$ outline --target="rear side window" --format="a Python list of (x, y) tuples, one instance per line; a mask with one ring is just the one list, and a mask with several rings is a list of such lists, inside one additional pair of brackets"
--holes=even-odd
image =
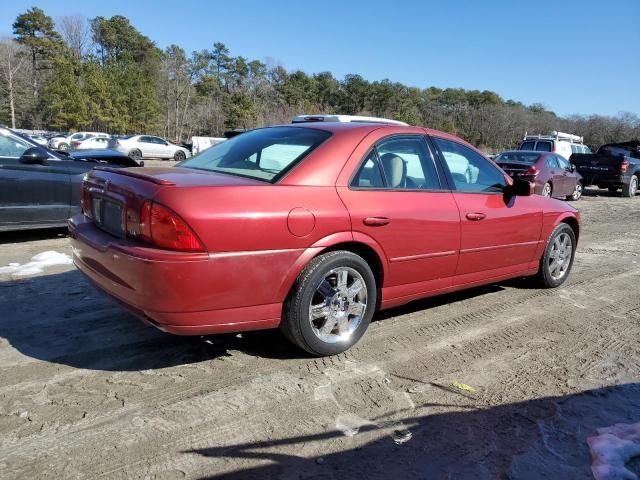
[(287, 127), (273, 127), (254, 130), (247, 132), (215, 145), (180, 164), (181, 167), (198, 169), (246, 177), (273, 182), (282, 176), (331, 136), (331, 132), (309, 128)]
[(536, 145), (535, 150), (538, 151), (551, 152), (552, 150), (552, 142), (548, 141), (538, 141)]
[(547, 166), (551, 168), (559, 168), (559, 164), (557, 159), (555, 156), (551, 155), (549, 155), (548, 157), (547, 155), (546, 162)]
[(434, 136), (434, 140), (440, 149), (453, 179), (456, 190), (461, 192), (476, 193), (502, 193), (506, 185), (506, 180), (501, 171), (489, 161), (473, 150), (463, 145), (453, 141), (440, 138)]

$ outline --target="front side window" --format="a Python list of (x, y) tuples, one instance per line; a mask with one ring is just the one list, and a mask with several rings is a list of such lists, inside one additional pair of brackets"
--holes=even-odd
[(506, 179), (499, 169), (481, 155), (470, 148), (456, 142), (442, 138), (434, 137), (435, 142), (441, 151), (449, 171), (453, 179), (456, 190), (461, 192), (474, 193), (502, 193), (506, 186)]
[(7, 135), (3, 132), (0, 131), (0, 157), (17, 158), (21, 157), (24, 152), (25, 151), (32, 146), (26, 142), (18, 138), (11, 135)]
[(564, 158), (559, 156), (556, 156), (556, 158), (559, 164), (560, 168), (570, 171), (571, 169), (569, 162)]
[(352, 186), (363, 188), (380, 188), (402, 190), (440, 190), (440, 183), (433, 159), (422, 136), (410, 135), (408, 136), (396, 136), (380, 141), (369, 154), (353, 181)]
[(180, 164), (181, 167), (198, 169), (241, 176), (273, 182), (278, 179), (331, 136), (330, 132), (310, 128), (286, 127), (273, 127), (249, 131), (213, 146)]

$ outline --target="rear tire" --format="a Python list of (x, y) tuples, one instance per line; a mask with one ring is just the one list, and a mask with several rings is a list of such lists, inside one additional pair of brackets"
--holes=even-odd
[(69, 144), (65, 143), (60, 143), (57, 149), (63, 151), (68, 151), (69, 149)]
[(552, 193), (552, 185), (548, 182), (546, 182), (543, 187), (541, 194), (542, 196), (547, 197), (551, 197)]
[(377, 299), (376, 281), (370, 267), (363, 258), (348, 251), (333, 251), (321, 255), (312, 260), (301, 273), (294, 284), (283, 308), (283, 316), (280, 329), (289, 340), (300, 348), (315, 356), (325, 356), (334, 355), (345, 351), (357, 343), (367, 329), (375, 310)]
[(567, 200), (574, 201), (578, 201), (582, 197), (583, 191), (583, 186), (581, 182), (577, 182), (573, 193), (567, 197)]
[(561, 223), (554, 229), (549, 238), (542, 257), (540, 261), (539, 270), (536, 277), (537, 283), (544, 288), (556, 288), (563, 284), (569, 276), (574, 260), (577, 241), (572, 227), (565, 223)]
[(622, 195), (625, 197), (629, 197), (630, 198), (634, 197), (637, 193), (638, 189), (638, 177), (634, 175), (635, 176), (632, 176), (630, 181), (629, 184), (627, 184), (623, 185), (622, 191)]
[(140, 150), (136, 149), (132, 150), (131, 150), (128, 155), (131, 159), (138, 162), (139, 161), (142, 159), (142, 154)]

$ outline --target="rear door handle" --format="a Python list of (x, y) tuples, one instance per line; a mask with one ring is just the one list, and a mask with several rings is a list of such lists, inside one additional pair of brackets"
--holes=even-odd
[(469, 220), (473, 221), (477, 221), (482, 220), (486, 218), (486, 214), (482, 213), (472, 212), (466, 214), (466, 218)]
[(363, 223), (366, 225), (371, 226), (384, 226), (390, 223), (391, 219), (387, 217), (367, 217), (363, 219)]

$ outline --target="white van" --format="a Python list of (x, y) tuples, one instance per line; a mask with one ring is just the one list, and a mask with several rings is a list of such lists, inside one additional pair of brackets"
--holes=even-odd
[(588, 146), (584, 145), (583, 138), (579, 136), (561, 132), (554, 131), (547, 135), (525, 135), (523, 142), (519, 146), (518, 150), (553, 152), (563, 156), (567, 161), (573, 153), (592, 153)]

